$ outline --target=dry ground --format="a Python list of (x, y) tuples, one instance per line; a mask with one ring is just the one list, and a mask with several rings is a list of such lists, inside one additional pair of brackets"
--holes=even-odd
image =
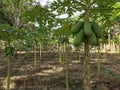
[[(35, 69), (34, 66), (33, 53), (21, 54), (20, 54), (16, 57), (12, 58), (11, 63), (11, 90), (65, 90), (65, 75), (63, 74), (63, 70), (62, 66), (58, 60), (59, 56), (57, 52), (43, 52), (42, 55), (42, 59), (40, 62), (39, 57), (39, 53), (37, 53), (37, 66)], [(90, 60), (91, 68), (91, 84), (92, 90), (120, 90), (120, 54), (116, 53), (100, 53), (101, 67), (101, 72), (100, 77), (98, 80), (97, 71), (97, 53), (92, 53), (91, 56), (91, 62)], [(83, 55), (81, 52), (80, 54), (76, 52), (70, 52), (68, 53), (67, 54), (68, 67), (69, 73), (69, 82), (70, 90), (83, 90)], [(0, 65), (0, 90), (5, 90), (6, 84), (7, 66), (6, 61), (2, 55), (1, 54)], [(80, 62), (78, 59), (78, 55), (80, 55)], [(25, 56), (26, 54), (26, 58)]]

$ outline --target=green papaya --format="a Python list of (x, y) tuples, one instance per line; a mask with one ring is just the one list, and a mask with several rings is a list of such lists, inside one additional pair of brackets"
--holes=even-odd
[(95, 46), (99, 46), (100, 45), (100, 41), (98, 37), (97, 40), (97, 42)]
[(97, 38), (101, 38), (103, 35), (103, 33), (99, 25), (98, 26), (98, 22), (97, 24), (94, 20), (91, 25), (92, 30), (95, 34)]
[(88, 37), (89, 35), (90, 37), (92, 32), (90, 23), (86, 21), (84, 24), (84, 34)]
[(73, 34), (75, 34), (79, 32), (82, 27), (84, 23), (83, 21), (79, 21), (77, 24), (72, 27), (71, 32)]
[(93, 45), (97, 45), (97, 39), (93, 31), (92, 30), (91, 36), (88, 37), (88, 39), (89, 43)]
[(84, 30), (82, 28), (78, 34), (77, 33), (75, 38), (74, 41), (74, 45), (77, 46), (81, 45), (84, 40)]

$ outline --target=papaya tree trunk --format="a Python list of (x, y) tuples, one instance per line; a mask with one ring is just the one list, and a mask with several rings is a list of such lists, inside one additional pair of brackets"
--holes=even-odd
[(40, 62), (42, 58), (42, 44), (41, 42), (39, 47), (40, 47), (39, 51), (40, 49), (40, 54), (39, 52), (40, 58)]
[[(24, 57), (25, 63), (25, 67), (24, 74), (27, 75), (27, 61), (29, 53), (28, 55), (27, 51), (27, 49)], [(24, 81), (23, 84), (24, 88), (26, 85), (26, 81)]]
[(78, 61), (81, 62), (81, 50), (82, 49), (78, 48), (79, 52), (78, 50)]
[(108, 52), (107, 48), (107, 44), (105, 44), (105, 59), (107, 62), (107, 56)]
[(59, 62), (62, 63), (62, 45), (60, 43), (59, 50)]
[(98, 70), (97, 74), (98, 72), (98, 78), (100, 78), (100, 73), (101, 69), (100, 64), (101, 66), (100, 57), (100, 46), (98, 46), (98, 54), (97, 56), (98, 68), (97, 72)]
[(34, 44), (34, 65), (36, 69), (37, 63), (36, 52), (36, 41)]
[(67, 53), (66, 51), (67, 45), (68, 44), (64, 43), (64, 54), (65, 66), (65, 72), (66, 84), (66, 90), (69, 90), (69, 83), (68, 70), (68, 66)]
[(89, 43), (86, 39), (85, 41), (84, 50), (84, 90), (90, 90), (90, 61), (89, 48)]
[[(119, 44), (120, 40), (119, 38), (118, 45), (119, 51), (118, 49), (119, 53), (120, 55), (120, 42)], [(118, 24), (119, 26), (120, 29), (120, 23)], [(118, 36), (119, 37), (120, 39), (120, 36)]]
[(7, 89), (5, 90), (10, 90), (10, 56), (8, 56), (7, 59)]
[(112, 51), (111, 48), (111, 36), (112, 35), (108, 34), (108, 50), (111, 51)]
[(69, 85), (68, 72), (68, 67), (67, 54), (66, 50), (67, 46), (67, 45), (68, 44), (64, 43), (64, 47), (63, 52), (64, 50), (63, 54), (64, 66), (65, 77), (66, 83), (66, 90), (69, 90)]
[[(9, 54), (7, 57), (7, 86), (6, 90), (10, 90), (10, 62), (11, 56)], [(10, 49), (10, 41), (8, 41), (8, 45)]]
[(119, 55), (120, 53), (120, 45), (118, 45), (119, 49)]
[(69, 83), (68, 70), (68, 66), (67, 59), (65, 65), (66, 63), (66, 90), (69, 90)]

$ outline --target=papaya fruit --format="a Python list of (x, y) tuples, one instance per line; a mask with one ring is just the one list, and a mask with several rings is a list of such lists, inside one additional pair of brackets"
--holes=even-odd
[(75, 34), (79, 32), (82, 27), (84, 23), (83, 21), (80, 21), (72, 27), (71, 32), (73, 34)]
[(97, 42), (95, 46), (99, 46), (100, 45), (100, 41), (98, 37), (97, 40)]
[(84, 21), (84, 34), (88, 37), (89, 35), (90, 37), (92, 32), (91, 28), (90, 23), (86, 21), (85, 23)]
[(78, 34), (77, 33), (75, 38), (74, 41), (74, 45), (77, 46), (81, 45), (84, 40), (84, 30), (82, 28)]
[(103, 33), (99, 25), (98, 26), (98, 22), (97, 24), (94, 20), (91, 25), (92, 30), (95, 34), (97, 38), (101, 38), (103, 35)]
[(93, 45), (97, 45), (97, 41), (98, 42), (94, 32), (92, 30), (91, 36), (88, 37), (88, 42)]

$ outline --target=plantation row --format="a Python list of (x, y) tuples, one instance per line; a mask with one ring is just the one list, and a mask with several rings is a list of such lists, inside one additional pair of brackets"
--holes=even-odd
[[(4, 56), (4, 57), (7, 61), (7, 81), (6, 90), (10, 90), (10, 78), (11, 74), (10, 67), (10, 63), (13, 56), (15, 56), (16, 52), (17, 54), (28, 51), (29, 52), (33, 52), (34, 56), (34, 64), (35, 70), (37, 67), (37, 53), (35, 52), (39, 52), (40, 59), (41, 61), (42, 56), (42, 52), (45, 47), (47, 48), (50, 47), (57, 51), (59, 55), (59, 60), (61, 63), (65, 77), (66, 90), (69, 90), (69, 85), (68, 68), (67, 57), (68, 47), (70, 51), (71, 52), (81, 52), (81, 50), (84, 55), (83, 60), (84, 64), (83, 65), (84, 70), (83, 75), (83, 86), (84, 90), (90, 90), (91, 86), (90, 63), (91, 55), (90, 57), (91, 52), (94, 52), (93, 48), (94, 49), (99, 53), (104, 49), (106, 54), (110, 50), (113, 54), (113, 51), (120, 53), (120, 12), (119, 13), (120, 8), (120, 4), (119, 0), (80, 0), (82, 1), (76, 0), (57, 0), (52, 2), (48, 1), (47, 1), (45, 5), (42, 5), (41, 2), (34, 0), (1, 0), (0, 3), (0, 51)], [(100, 53), (98, 56), (98, 78), (100, 74)], [(62, 17), (60, 16), (65, 14), (67, 14), (67, 17)], [(77, 16), (74, 14), (79, 13)], [(49, 50), (48, 48), (47, 51)]]

